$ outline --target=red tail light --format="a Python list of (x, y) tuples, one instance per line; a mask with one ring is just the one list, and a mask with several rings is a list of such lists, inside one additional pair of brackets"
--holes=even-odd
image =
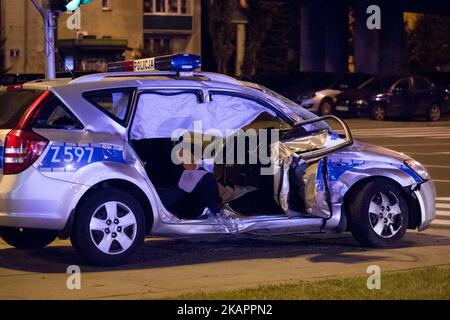
[(21, 173), (30, 167), (38, 158), (43, 152), (48, 144), (48, 140), (32, 131), (31, 128), (34, 120), (38, 114), (43, 102), (51, 96), (51, 92), (45, 91), (37, 100), (32, 103), (18, 123), (15, 129), (8, 133), (5, 140), (3, 162), (4, 160), (3, 171), (3, 175), (11, 175)]
[(4, 149), (4, 163), (3, 174), (10, 175), (21, 173), (27, 169), (35, 162), (45, 149), (48, 143), (46, 139), (31, 131), (21, 130), (12, 130), (6, 137)]

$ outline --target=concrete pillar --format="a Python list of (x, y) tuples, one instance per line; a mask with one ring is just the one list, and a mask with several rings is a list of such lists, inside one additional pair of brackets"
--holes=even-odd
[[(381, 41), (381, 34), (380, 30), (369, 30), (367, 27), (367, 20), (369, 16), (366, 11), (369, 6), (374, 4), (379, 5), (381, 1), (365, 0), (354, 0), (354, 12), (355, 22), (353, 39), (354, 49), (354, 59), (356, 72), (378, 73), (380, 69)], [(383, 29), (383, 10), (381, 10), (381, 23)]]
[(300, 69), (303, 71), (324, 71), (324, 62), (325, 44), (323, 40), (325, 28), (324, 29), (323, 8), (324, 0), (305, 0), (301, 2), (300, 17), (301, 26), (300, 35)]
[[(402, 71), (403, 65), (404, 35), (404, 28), (402, 4), (402, 0), (356, 0), (354, 8), (355, 16), (354, 49), (354, 59), (357, 72), (363, 72), (387, 74), (398, 73)], [(369, 5), (378, 5), (381, 10), (381, 30), (369, 30), (366, 25), (369, 15), (366, 11)]]
[(400, 5), (400, 1), (394, 1), (385, 1), (382, 8), (383, 19), (381, 32), (382, 36), (381, 41), (381, 51), (380, 72), (386, 74), (400, 73), (403, 71), (404, 63), (404, 49), (405, 27), (403, 17), (403, 11)]
[(324, 63), (325, 71), (330, 72), (348, 72), (348, 49), (349, 27), (348, 21), (349, 19), (349, 3), (345, 0), (335, 1), (337, 0), (326, 0), (324, 9), (323, 9), (325, 29), (324, 37), (325, 45), (325, 59)]

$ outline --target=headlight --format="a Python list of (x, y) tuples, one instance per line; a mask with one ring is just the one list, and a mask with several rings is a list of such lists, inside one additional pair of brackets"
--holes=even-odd
[(355, 104), (359, 106), (364, 106), (368, 105), (367, 101), (363, 99), (359, 99), (355, 101)]
[(411, 159), (405, 161), (405, 164), (412, 170), (420, 177), (424, 180), (430, 180), (431, 178), (430, 174), (429, 173), (425, 167), (419, 162), (415, 160)]

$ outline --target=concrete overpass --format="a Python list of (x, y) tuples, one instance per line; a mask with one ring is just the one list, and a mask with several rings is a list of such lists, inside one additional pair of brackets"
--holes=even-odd
[[(342, 72), (346, 71), (348, 65), (349, 13), (350, 7), (355, 13), (353, 45), (355, 68), (357, 72), (382, 73), (394, 73), (402, 71), (404, 52), (404, 27), (403, 12), (413, 12), (450, 15), (450, 0), (300, 0), (301, 27), (300, 44), (301, 52), (300, 65), (302, 71), (319, 71)], [(369, 16), (366, 11), (370, 5), (378, 5), (381, 10), (381, 30), (368, 30), (366, 23)]]

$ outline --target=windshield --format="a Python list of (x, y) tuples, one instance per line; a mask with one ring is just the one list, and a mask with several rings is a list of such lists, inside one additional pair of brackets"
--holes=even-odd
[(380, 91), (389, 89), (398, 79), (397, 77), (376, 77), (363, 84), (359, 89), (374, 91)]
[(371, 76), (366, 74), (348, 74), (339, 79), (333, 83), (332, 88), (335, 89), (353, 89), (358, 87), (365, 83), (365, 82), (371, 78)]
[[(296, 119), (293, 118), (294, 122), (297, 123), (306, 120), (319, 118), (315, 114), (305, 109), (296, 103), (280, 94), (265, 87), (259, 86), (262, 91), (274, 99), (277, 103), (277, 104), (288, 108), (290, 112), (293, 112), (300, 117)], [(325, 121), (321, 121), (314, 124), (315, 129), (327, 129), (331, 130)]]

